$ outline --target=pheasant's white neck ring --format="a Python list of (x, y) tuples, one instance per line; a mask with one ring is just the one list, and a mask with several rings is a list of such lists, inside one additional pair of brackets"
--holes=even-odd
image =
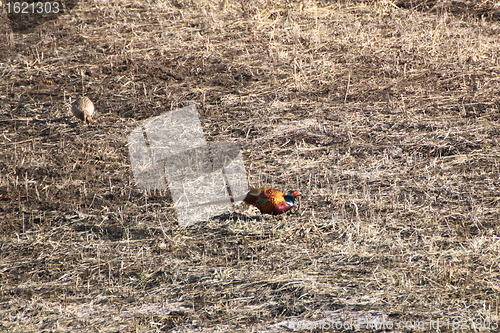
[(284, 197), (285, 201), (289, 206), (293, 206), (295, 200), (298, 195), (298, 191), (296, 190), (292, 191), (289, 191)]

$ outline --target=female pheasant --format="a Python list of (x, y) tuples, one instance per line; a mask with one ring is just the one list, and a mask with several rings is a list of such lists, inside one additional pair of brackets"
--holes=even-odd
[(296, 198), (299, 194), (299, 190), (292, 190), (287, 192), (286, 194), (278, 190), (267, 187), (252, 189), (246, 196), (243, 201), (249, 205), (253, 205), (261, 211), (261, 213), (266, 214), (277, 215), (285, 212), (291, 209), (293, 206)]
[(94, 109), (94, 105), (92, 101), (87, 97), (83, 96), (74, 101), (71, 105), (71, 110), (75, 117), (88, 124), (93, 120)]

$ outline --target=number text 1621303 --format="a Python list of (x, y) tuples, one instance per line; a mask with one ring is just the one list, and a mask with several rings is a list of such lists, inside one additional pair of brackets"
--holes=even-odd
[(56, 1), (50, 2), (17, 2), (5, 1), (5, 7), (8, 14), (56, 14), (60, 12), (61, 8), (60, 3)]

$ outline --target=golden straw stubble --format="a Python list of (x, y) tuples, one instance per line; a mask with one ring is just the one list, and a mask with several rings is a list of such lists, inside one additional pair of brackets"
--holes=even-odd
[(92, 101), (87, 97), (83, 96), (74, 101), (71, 106), (71, 110), (74, 115), (74, 116), (88, 124), (88, 123), (92, 122), (92, 118), (94, 113), (94, 105)]

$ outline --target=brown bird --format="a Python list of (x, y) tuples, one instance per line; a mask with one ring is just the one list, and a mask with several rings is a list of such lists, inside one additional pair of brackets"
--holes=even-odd
[(82, 96), (73, 102), (71, 106), (71, 110), (75, 117), (76, 117), (84, 122), (88, 124), (94, 119), (92, 119), (94, 112), (94, 105), (92, 101), (87, 97), (86, 96)]
[(261, 213), (266, 214), (277, 215), (285, 212), (291, 209), (294, 205), (295, 199), (299, 194), (299, 190), (292, 190), (287, 192), (286, 194), (278, 190), (267, 187), (263, 187), (261, 188), (252, 189), (246, 196), (243, 200), (246, 204), (252, 205), (259, 209)]

